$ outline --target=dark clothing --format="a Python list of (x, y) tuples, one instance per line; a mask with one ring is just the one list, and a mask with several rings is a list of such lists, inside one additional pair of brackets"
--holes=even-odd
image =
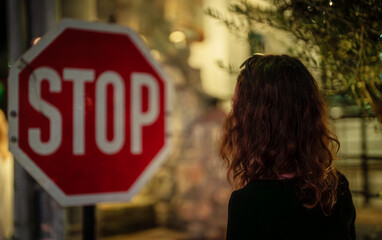
[(353, 204), (348, 182), (341, 173), (339, 177), (338, 196), (337, 201), (330, 216), (325, 216), (319, 206), (312, 209), (305, 208), (298, 199), (296, 195), (295, 179), (271, 180), (260, 179), (250, 182), (243, 188), (232, 193), (229, 203), (227, 234), (227, 240), (250, 240), (254, 239), (265, 240), (275, 239), (280, 240), (296, 240), (300, 239), (309, 240), (351, 240), (355, 239), (355, 229), (354, 225), (355, 217), (355, 209)]

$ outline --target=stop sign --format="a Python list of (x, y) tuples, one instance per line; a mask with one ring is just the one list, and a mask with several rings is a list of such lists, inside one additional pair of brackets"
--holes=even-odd
[(11, 70), (9, 82), (9, 97), (8, 116), (10, 127), (10, 149), (20, 164), (63, 206), (90, 204), (102, 201), (119, 201), (128, 199), (140, 189), (169, 154), (170, 149), (169, 116), (171, 112), (169, 99), (170, 83), (144, 46), (139, 37), (131, 30), (121, 26), (98, 23), (89, 23), (76, 20), (64, 20), (21, 57)]

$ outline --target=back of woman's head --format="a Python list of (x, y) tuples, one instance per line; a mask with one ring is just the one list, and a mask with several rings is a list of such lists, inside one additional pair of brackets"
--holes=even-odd
[(233, 107), (225, 123), (220, 152), (223, 158), (228, 164), (228, 178), (240, 187), (252, 180), (261, 178), (272, 179), (279, 179), (286, 175), (295, 176), (298, 189), (298, 195), (306, 207), (311, 208), (320, 204), (325, 214), (329, 214), (335, 202), (336, 197), (338, 177), (333, 166), (334, 155), (338, 150), (339, 144), (335, 136), (330, 132), (326, 105), (318, 89), (317, 83), (305, 66), (298, 59), (285, 55), (254, 55), (243, 64), (245, 68), (239, 74), (233, 100)]

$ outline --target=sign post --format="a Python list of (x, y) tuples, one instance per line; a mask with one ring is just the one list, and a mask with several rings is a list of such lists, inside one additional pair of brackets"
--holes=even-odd
[(145, 183), (170, 153), (170, 143), (169, 116), (171, 112), (169, 95), (170, 91), (170, 82), (144, 46), (138, 35), (128, 28), (101, 23), (91, 23), (75, 20), (63, 20), (20, 58), (11, 70), (9, 85), (9, 99), (10, 149), (18, 161), (61, 206), (89, 205), (106, 201), (122, 201), (130, 199)]
[(82, 238), (85, 240), (93, 240), (95, 239), (96, 231), (96, 217), (95, 219), (96, 212), (94, 204), (89, 206), (84, 206), (83, 209), (83, 221), (82, 227), (83, 225), (82, 234)]

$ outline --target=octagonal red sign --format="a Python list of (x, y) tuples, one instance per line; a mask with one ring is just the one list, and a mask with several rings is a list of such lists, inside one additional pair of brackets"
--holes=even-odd
[(10, 149), (20, 164), (62, 205), (67, 206), (71, 205), (90, 204), (103, 201), (116, 201), (127, 200), (137, 192), (150, 177), (163, 160), (168, 156), (170, 150), (169, 115), (171, 111), (169, 98), (170, 82), (146, 49), (138, 36), (131, 30), (121, 26), (98, 23), (91, 23), (75, 20), (63, 20), (59, 25), (43, 37), (37, 44), (24, 54), (12, 68), (9, 81), (9, 104), (8, 111), (10, 127)]

